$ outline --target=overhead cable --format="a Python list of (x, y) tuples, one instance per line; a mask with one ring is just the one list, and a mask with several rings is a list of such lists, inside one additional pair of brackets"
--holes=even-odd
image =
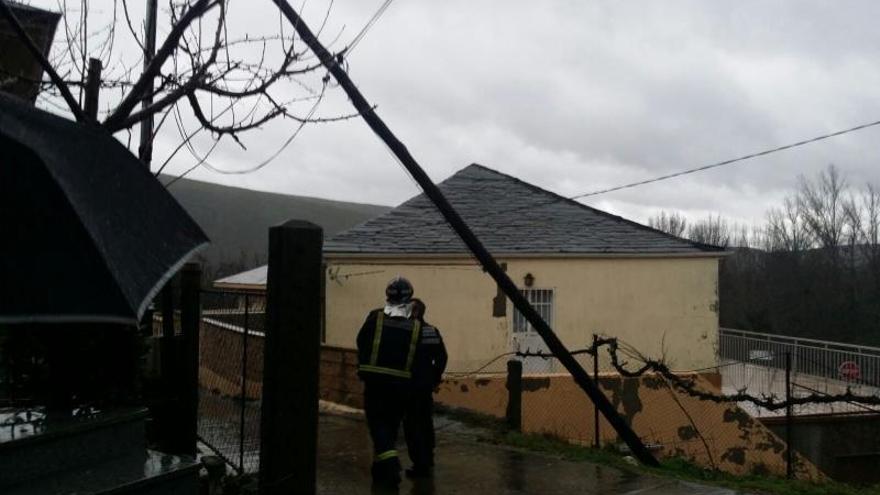
[(350, 55), (368, 32), (384, 13), (393, 1), (394, 0), (385, 0), (370, 19), (361, 30), (354, 38), (345, 51), (346, 56)]
[(677, 177), (711, 169), (786, 150), (823, 140), (860, 130), (880, 125), (880, 120), (846, 129), (770, 149), (715, 163), (660, 176), (631, 183), (572, 196), (567, 199), (576, 199), (593, 196), (653, 183)]

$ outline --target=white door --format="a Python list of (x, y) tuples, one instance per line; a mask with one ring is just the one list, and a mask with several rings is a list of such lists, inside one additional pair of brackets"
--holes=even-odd
[[(526, 351), (533, 353), (540, 352), (549, 356), (550, 353), (545, 343), (538, 333), (533, 329), (531, 324), (514, 308), (513, 313), (513, 322), (511, 336), (511, 342), (512, 350), (516, 352)], [(552, 289), (530, 289), (522, 289), (523, 294), (542, 317), (551, 327), (553, 326), (554, 294)], [(523, 374), (531, 374), (550, 373), (555, 369), (555, 359), (547, 359), (540, 357), (518, 357), (523, 363)]]

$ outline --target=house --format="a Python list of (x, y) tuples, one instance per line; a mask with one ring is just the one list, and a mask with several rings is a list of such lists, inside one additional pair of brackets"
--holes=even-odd
[[(718, 264), (725, 250), (685, 240), (575, 202), (484, 166), (472, 164), (439, 184), (441, 190), (493, 255), (570, 349), (588, 347), (594, 333), (615, 336), (649, 356), (662, 356), (678, 371), (714, 366), (718, 324)], [(429, 305), (426, 319), (441, 329), (450, 353), (450, 371), (473, 371), (496, 357), (518, 349), (545, 350), (544, 343), (506, 299), (425, 196), (419, 195), (382, 215), (332, 237), (325, 244), (325, 344), (350, 348), (367, 312), (383, 304), (385, 283), (397, 274), (410, 279), (417, 295)], [(216, 286), (243, 289), (265, 287), (265, 268), (218, 280)], [(550, 360), (532, 358), (526, 361), (526, 372), (562, 371)]]

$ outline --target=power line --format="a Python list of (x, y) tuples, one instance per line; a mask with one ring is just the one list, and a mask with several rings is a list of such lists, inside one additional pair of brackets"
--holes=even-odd
[[(480, 374), (487, 368), (502, 358), (508, 356), (518, 354), (514, 351), (503, 353), (496, 356), (478, 368), (472, 371), (448, 371), (443, 374), (460, 379), (468, 376)], [(502, 372), (487, 372), (486, 374), (492, 373), (495, 374), (499, 374)]]
[(685, 170), (653, 178), (614, 187), (576, 195), (568, 198), (573, 200), (607, 193), (653, 183), (677, 177), (707, 170), (771, 154), (777, 152), (790, 149), (841, 135), (875, 126), (880, 125), (880, 120), (846, 129), (770, 149), (715, 163), (695, 168)]
[[(225, 175), (241, 175), (253, 173), (261, 169), (276, 159), (293, 141), (304, 127), (310, 120), (317, 109), (323, 98), (326, 90), (326, 84), (323, 90), (318, 96), (306, 117), (301, 120), (293, 132), (277, 150), (267, 158), (256, 164), (244, 169), (234, 170), (227, 170), (216, 167), (207, 161), (208, 156), (220, 140), (216, 140), (207, 154), (199, 159), (197, 163), (188, 169), (182, 174), (165, 184), (166, 189), (167, 188), (200, 166), (203, 166), (213, 172)], [(191, 144), (187, 144), (188, 149), (193, 153), (195, 152)], [(199, 158), (195, 153), (193, 157)]]
[(327, 86), (325, 86), (308, 113), (305, 118), (301, 120), (293, 132), (277, 150), (267, 158), (260, 162), (244, 169), (234, 170), (229, 170), (218, 168), (205, 161), (205, 167), (214, 172), (226, 175), (241, 175), (253, 173), (261, 169), (276, 159), (291, 143), (298, 136), (300, 132), (310, 120), (317, 109), (323, 98)]
[(346, 56), (350, 55), (367, 33), (384, 13), (393, 1), (394, 0), (385, 0), (383, 3), (355, 37), (345, 51)]

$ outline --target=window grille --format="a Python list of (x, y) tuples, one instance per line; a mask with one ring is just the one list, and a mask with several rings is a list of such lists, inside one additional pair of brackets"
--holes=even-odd
[[(543, 319), (552, 327), (553, 323), (554, 305), (554, 293), (553, 289), (522, 289), (521, 292), (536, 310)], [(534, 331), (533, 327), (519, 311), (515, 311), (513, 317), (513, 332), (530, 332)]]

